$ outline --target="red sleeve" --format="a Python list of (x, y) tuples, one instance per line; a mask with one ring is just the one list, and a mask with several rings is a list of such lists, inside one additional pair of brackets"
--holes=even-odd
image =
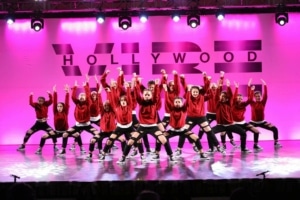
[(206, 75), (204, 76), (203, 77), (204, 87), (204, 91), (205, 93), (209, 90), (210, 86), (210, 81), (207, 77)]
[(117, 108), (116, 107), (115, 101), (113, 97), (111, 90), (110, 92), (107, 92), (107, 97), (113, 109)]
[(29, 105), (32, 105), (30, 106), (35, 107), (35, 103), (33, 101), (33, 95), (30, 95), (29, 98)]
[(172, 101), (169, 97), (169, 95), (167, 91), (165, 91), (165, 100), (167, 104), (168, 105), (169, 105), (172, 110), (174, 106), (174, 102), (172, 102)]
[(53, 113), (56, 113), (57, 111), (57, 104), (58, 100), (56, 99), (58, 99), (57, 94), (57, 92), (53, 92)]
[(89, 85), (89, 83), (85, 83), (87, 84), (84, 86), (85, 93), (86, 95), (86, 99), (89, 105), (91, 104), (91, 93)]
[(268, 96), (267, 93), (267, 87), (268, 86), (264, 85), (263, 94), (262, 103), (265, 105), (267, 101)]
[(50, 106), (53, 102), (52, 94), (50, 93), (47, 95), (49, 96), (49, 100), (45, 101), (45, 105), (48, 106)]
[(247, 104), (245, 105), (249, 105), (252, 101), (254, 94), (252, 89), (251, 91), (251, 86), (248, 86), (247, 91), (248, 98), (245, 103)]
[(72, 100), (76, 105), (78, 103), (77, 94), (76, 95), (77, 87), (78, 86), (74, 86), (72, 90)]
[(98, 92), (100, 88), (100, 84), (98, 82), (96, 85), (96, 92)]
[(231, 106), (233, 103), (233, 95), (231, 87), (227, 87), (227, 96), (229, 100)]
[(185, 92), (183, 96), (185, 98), (187, 98), (187, 86), (186, 81), (184, 77), (180, 77), (180, 81), (183, 88), (184, 88), (184, 92)]
[(124, 74), (122, 74), (118, 76), (117, 81), (117, 86), (120, 91), (122, 91), (122, 90), (124, 83)]
[(141, 104), (142, 102), (141, 94), (140, 87), (139, 86), (135, 86), (134, 89), (136, 100), (138, 104)]
[(216, 91), (215, 98), (215, 103), (218, 104), (220, 100), (220, 96), (222, 89), (222, 85), (219, 85)]
[(104, 109), (103, 101), (102, 98), (101, 93), (98, 93), (98, 104), (100, 109), (100, 113), (103, 113)]
[(111, 87), (107, 84), (106, 80), (107, 76), (107, 73), (104, 72), (100, 79), (101, 84), (103, 88)]
[(238, 87), (236, 87), (235, 90), (233, 97), (233, 102), (234, 104), (237, 100), (238, 92)]
[(176, 96), (179, 96), (180, 94), (180, 90), (179, 77), (177, 73), (175, 74), (174, 75), (174, 92)]
[(133, 103), (131, 95), (131, 90), (129, 86), (126, 91), (127, 100), (127, 104), (132, 108), (133, 108)]
[(156, 104), (157, 103), (159, 102), (160, 94), (160, 85), (155, 85), (155, 87), (153, 96), (153, 100)]
[(70, 99), (69, 101), (70, 97), (69, 92), (67, 92), (65, 96), (65, 112), (68, 116), (70, 106), (70, 102), (69, 104)]

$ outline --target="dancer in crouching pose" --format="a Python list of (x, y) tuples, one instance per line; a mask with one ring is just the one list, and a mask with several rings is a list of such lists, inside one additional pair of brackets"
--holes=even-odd
[(255, 91), (254, 94), (254, 101), (252, 98), (250, 103), (251, 107), (251, 120), (250, 122), (253, 126), (262, 128), (273, 132), (274, 146), (276, 148), (281, 148), (282, 146), (278, 141), (278, 128), (269, 122), (268, 123), (265, 119), (265, 108), (268, 96), (266, 82), (262, 79), (261, 79), (263, 86), (264, 93), (263, 94), (259, 91)]
[(248, 99), (245, 101), (243, 101), (243, 97), (242, 94), (239, 94), (239, 85), (238, 83), (234, 83), (236, 88), (234, 94), (233, 99), (232, 114), (234, 122), (234, 123), (242, 128), (247, 131), (251, 131), (253, 133), (254, 139), (254, 143), (253, 147), (255, 151), (259, 151), (263, 149), (258, 145), (259, 136), (260, 132), (259, 131), (256, 127), (251, 124), (246, 122), (245, 120), (245, 116), (246, 108), (250, 103), (251, 99), (253, 99), (253, 94), (254, 86), (251, 86), (251, 78), (248, 83)]
[(246, 148), (246, 133), (244, 129), (234, 123), (234, 122), (232, 114), (233, 98), (232, 91), (230, 86), (230, 82), (228, 79), (226, 82), (227, 87), (227, 91), (222, 91), (223, 83), (222, 85), (219, 81), (217, 92), (215, 99), (216, 103), (216, 117), (217, 125), (212, 128), (214, 133), (225, 132), (223, 131), (236, 133), (240, 135), (241, 148), (241, 152), (248, 153), (252, 152), (250, 150)]
[[(75, 104), (75, 109), (74, 114), (76, 122), (76, 124), (72, 127), (68, 129), (64, 134), (63, 132), (63, 140), (62, 149), (60, 153), (58, 154), (61, 156), (66, 154), (66, 148), (68, 140), (68, 137), (75, 137), (79, 138), (78, 136), (84, 131), (90, 132), (93, 136), (98, 135), (99, 135), (99, 131), (91, 125), (90, 118), (90, 105), (91, 101), (90, 96), (90, 90), (88, 82), (83, 83), (83, 86), (85, 91), (84, 93), (80, 93), (77, 98), (76, 94), (78, 85), (76, 80), (72, 91), (72, 99)], [(78, 139), (78, 144), (82, 153), (86, 153), (85, 152), (82, 145), (82, 141)], [(88, 81), (88, 77), (86, 77), (86, 80)]]
[[(165, 84), (163, 85), (165, 92), (165, 98), (169, 106), (170, 119), (169, 124), (170, 127), (164, 134), (168, 139), (177, 136), (183, 135), (193, 141), (198, 149), (198, 155), (199, 153), (201, 159), (208, 159), (208, 158), (204, 152), (198, 136), (192, 132), (188, 130), (187, 130), (185, 122), (186, 118), (187, 107), (186, 103), (183, 103), (183, 98), (179, 97), (174, 97), (173, 100), (168, 97), (168, 92), (167, 85)], [(161, 144), (159, 143), (157, 146), (157, 152), (159, 152)], [(157, 153), (153, 158), (153, 159), (157, 159), (159, 158), (159, 154)]]
[[(189, 131), (193, 131), (191, 130), (197, 125), (206, 133), (209, 140), (213, 146), (217, 148), (217, 151), (223, 154), (227, 154), (226, 153), (223, 148), (221, 148), (219, 143), (206, 118), (205, 113), (205, 108), (204, 103), (206, 98), (204, 94), (206, 93), (205, 88), (209, 88), (205, 85), (203, 89), (201, 86), (196, 86), (188, 85), (186, 95), (185, 93), (187, 108), (187, 112), (186, 125)], [(181, 155), (181, 149), (177, 149), (177, 155)]]
[(58, 102), (58, 97), (56, 88), (56, 84), (53, 88), (53, 105), (54, 121), (55, 135), (51, 135), (47, 133), (42, 136), (38, 150), (37, 149), (36, 154), (40, 154), (42, 153), (42, 149), (47, 139), (55, 137), (55, 138), (62, 137), (62, 134), (69, 128), (68, 117), (70, 104), (69, 106), (69, 86), (65, 85), (64, 89), (66, 93), (65, 96), (65, 101), (63, 102)]
[[(113, 89), (111, 90), (107, 87), (107, 91), (109, 95), (109, 100), (111, 103), (114, 111), (116, 115), (117, 125), (117, 127), (110, 136), (104, 148), (101, 156), (100, 157), (100, 161), (106, 160), (105, 159), (105, 157), (108, 151), (112, 146), (115, 140), (117, 140), (121, 141), (121, 146), (124, 153), (125, 149), (126, 141), (123, 135), (124, 134), (126, 134), (128, 138), (132, 137), (132, 135), (135, 131), (133, 124), (132, 117), (132, 107), (131, 90), (128, 83), (125, 83), (124, 85), (126, 89), (126, 95), (124, 95), (119, 98), (117, 98), (117, 94), (116, 92), (115, 94)], [(144, 150), (141, 142), (138, 145), (138, 150), (139, 150), (142, 161), (146, 160), (145, 159), (144, 154)]]
[(155, 85), (154, 92), (148, 89), (144, 89), (141, 97), (140, 92), (140, 87), (136, 86), (134, 91), (135, 91), (137, 102), (139, 105), (139, 112), (138, 117), (139, 115), (140, 124), (138, 128), (137, 127), (137, 132), (134, 132), (128, 142), (124, 150), (123, 154), (118, 163), (124, 163), (129, 152), (133, 144), (136, 142), (146, 134), (151, 134), (157, 140), (161, 142), (165, 147), (167, 153), (171, 162), (176, 162), (176, 160), (174, 159), (172, 150), (168, 141), (161, 131), (159, 129), (157, 125), (157, 104), (159, 97), (159, 80), (155, 80)]
[(38, 131), (42, 130), (46, 132), (49, 136), (50, 135), (53, 141), (55, 151), (57, 150), (56, 145), (57, 139), (56, 141), (55, 132), (52, 127), (51, 128), (47, 122), (48, 114), (48, 108), (52, 103), (52, 94), (48, 90), (49, 100), (45, 100), (45, 97), (38, 97), (37, 103), (33, 101), (33, 93), (30, 94), (29, 99), (29, 103), (34, 109), (36, 114), (36, 118), (37, 118), (35, 123), (26, 133), (23, 140), (23, 144), (18, 147), (17, 151), (23, 151), (25, 150), (25, 146), (31, 136)]

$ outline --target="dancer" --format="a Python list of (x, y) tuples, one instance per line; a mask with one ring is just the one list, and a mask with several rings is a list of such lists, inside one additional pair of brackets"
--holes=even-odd
[[(126, 95), (124, 95), (119, 98), (117, 98), (117, 93), (114, 93), (113, 89), (107, 88), (107, 91), (109, 95), (109, 99), (116, 114), (117, 126), (116, 130), (111, 134), (104, 148), (101, 156), (100, 157), (100, 161), (106, 160), (105, 159), (105, 157), (115, 140), (119, 140), (121, 142), (122, 150), (124, 153), (126, 143), (125, 139), (123, 136), (123, 134), (127, 135), (126, 138), (131, 138), (133, 133), (135, 132), (132, 121), (132, 108), (131, 89), (128, 84), (126, 81), (124, 85), (126, 89)], [(142, 162), (146, 161), (145, 160), (144, 151), (143, 147), (141, 143), (139, 143), (138, 146), (139, 151)]]
[(19, 151), (23, 151), (25, 150), (25, 146), (31, 136), (38, 131), (42, 130), (48, 133), (51, 137), (53, 141), (55, 151), (57, 150), (56, 143), (57, 141), (55, 136), (54, 138), (55, 133), (52, 127), (51, 128), (47, 122), (48, 118), (48, 109), (49, 107), (52, 103), (52, 94), (48, 91), (47, 91), (49, 98), (49, 100), (45, 100), (45, 97), (39, 96), (36, 103), (33, 100), (33, 93), (30, 93), (29, 100), (29, 104), (34, 108), (36, 116), (36, 121), (34, 125), (28, 130), (27, 130), (23, 140), (23, 143), (19, 146), (17, 150)]
[(252, 98), (250, 103), (251, 107), (251, 120), (250, 122), (253, 126), (262, 128), (273, 132), (274, 146), (275, 148), (279, 148), (283, 146), (278, 142), (278, 128), (269, 122), (268, 123), (265, 119), (265, 108), (268, 96), (266, 83), (262, 78), (261, 80), (263, 84), (263, 96), (262, 93), (259, 91), (255, 91), (254, 94), (254, 101)]
[[(186, 124), (185, 124), (187, 108), (186, 101), (184, 104), (183, 102), (183, 98), (182, 98), (178, 96), (173, 99), (167, 96), (169, 95), (168, 89), (166, 84), (163, 85), (165, 92), (165, 98), (169, 106), (170, 119), (170, 123), (169, 124), (170, 127), (164, 134), (168, 140), (169, 139), (176, 136), (180, 136), (182, 135), (189, 138), (195, 143), (195, 145), (198, 149), (198, 155), (199, 153), (201, 159), (208, 159), (208, 158), (204, 152), (198, 136), (189, 130), (186, 129)], [(160, 143), (157, 146), (157, 150), (156, 157), (153, 157), (153, 159), (158, 159), (159, 157), (159, 151), (161, 146)]]
[(164, 144), (167, 153), (171, 162), (176, 162), (176, 160), (174, 159), (172, 150), (168, 141), (161, 131), (159, 129), (157, 125), (157, 110), (158, 104), (157, 104), (159, 97), (159, 80), (155, 80), (155, 87), (153, 92), (149, 89), (144, 89), (141, 97), (140, 87), (136, 85), (135, 90), (136, 98), (139, 105), (139, 116), (140, 124), (136, 132), (133, 133), (124, 150), (123, 154), (118, 163), (124, 163), (132, 145), (136, 142), (146, 134), (151, 134), (157, 140)]
[(68, 121), (69, 107), (70, 107), (69, 102), (69, 86), (67, 85), (63, 86), (66, 93), (65, 96), (65, 101), (63, 102), (58, 102), (58, 97), (56, 87), (56, 85), (54, 85), (53, 90), (53, 105), (54, 121), (55, 135), (51, 135), (48, 133), (44, 134), (41, 138), (39, 147), (35, 153), (37, 154), (41, 154), (42, 152), (43, 147), (47, 139), (55, 137), (55, 138), (62, 137), (62, 135), (69, 127)]
[[(77, 82), (76, 80), (72, 91), (72, 99), (75, 105), (75, 109), (74, 114), (76, 122), (76, 124), (72, 127), (68, 129), (64, 134), (63, 132), (63, 140), (62, 149), (59, 155), (62, 156), (66, 153), (65, 149), (67, 145), (68, 137), (78, 137), (84, 131), (90, 132), (93, 136), (98, 135), (99, 135), (99, 131), (91, 125), (90, 118), (90, 90), (88, 82), (89, 78), (86, 74), (86, 82), (82, 83), (85, 91), (84, 93), (80, 93), (77, 98), (76, 94), (78, 86)], [(82, 153), (86, 153), (82, 146), (82, 141), (78, 139), (78, 144)]]
[(116, 116), (114, 111), (109, 100), (106, 100), (103, 105), (101, 94), (102, 87), (100, 87), (98, 91), (98, 96), (100, 112), (101, 116), (100, 127), (100, 135), (95, 135), (90, 141), (89, 150), (89, 154), (86, 159), (90, 160), (91, 158), (92, 160), (92, 154), (94, 150), (96, 142), (98, 144), (99, 156), (103, 155), (102, 154), (102, 142), (104, 138), (109, 138), (113, 132), (116, 128)]
[(252, 152), (250, 150), (246, 148), (246, 133), (244, 129), (243, 129), (239, 126), (235, 124), (234, 123), (232, 114), (233, 98), (232, 91), (230, 85), (230, 81), (226, 80), (227, 91), (222, 91), (223, 84), (219, 81), (217, 92), (215, 99), (216, 103), (216, 117), (217, 125), (212, 128), (212, 129), (214, 133), (224, 132), (232, 132), (236, 133), (240, 135), (241, 147), (241, 151), (244, 153), (248, 153)]
[(258, 145), (259, 135), (260, 133), (258, 129), (256, 128), (251, 124), (246, 122), (245, 120), (245, 116), (246, 108), (250, 103), (250, 102), (253, 97), (253, 93), (254, 87), (251, 86), (252, 79), (250, 79), (248, 83), (248, 99), (245, 101), (243, 101), (243, 97), (242, 94), (239, 94), (239, 84), (235, 82), (234, 81), (235, 87), (235, 91), (233, 99), (232, 115), (233, 117), (234, 123), (242, 128), (247, 131), (251, 131), (253, 133), (254, 139), (254, 143), (253, 147), (255, 151), (259, 151), (263, 149)]

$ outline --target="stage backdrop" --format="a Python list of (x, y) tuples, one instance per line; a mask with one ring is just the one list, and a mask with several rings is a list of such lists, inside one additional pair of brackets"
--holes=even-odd
[[(38, 33), (30, 29), (30, 20), (18, 20), (12, 25), (7, 25), (5, 21), (0, 21), (0, 80), (1, 98), (0, 111), (1, 115), (0, 128), (0, 144), (18, 144), (22, 142), (25, 132), (35, 123), (35, 114), (33, 109), (29, 104), (29, 94), (33, 91), (35, 101), (38, 96), (47, 96), (47, 91), (52, 91), (52, 86), (57, 85), (59, 100), (63, 100), (64, 93), (63, 89), (64, 83), (73, 86), (75, 80), (82, 84), (87, 73), (90, 77), (90, 86), (95, 87), (94, 75), (100, 76), (106, 69), (111, 71), (107, 80), (118, 78), (117, 68), (121, 66), (125, 73), (126, 80), (130, 80), (134, 71), (143, 78), (144, 85), (148, 80), (161, 77), (160, 70), (165, 69), (169, 75), (169, 79), (173, 79), (171, 70), (177, 70), (179, 74), (184, 74), (189, 84), (203, 85), (202, 74), (203, 70), (212, 76), (212, 81), (217, 81), (221, 70), (226, 72), (225, 77), (232, 82), (236, 81), (241, 85), (242, 91), (245, 95), (245, 86), (251, 77), (257, 88), (261, 89), (261, 79), (265, 80), (268, 86), (268, 100), (266, 110), (266, 119), (278, 127), (280, 140), (291, 140), (300, 139), (299, 110), (300, 95), (298, 95), (299, 80), (300, 40), (299, 34), (300, 14), (289, 13), (289, 23), (282, 27), (275, 23), (274, 14), (231, 15), (227, 15), (224, 21), (219, 21), (213, 16), (201, 16), (201, 25), (194, 29), (187, 25), (186, 17), (182, 17), (179, 23), (173, 22), (170, 17), (150, 17), (147, 23), (140, 23), (138, 17), (133, 18), (132, 27), (125, 31), (118, 27), (118, 18), (106, 18), (105, 24), (98, 24), (94, 18), (70, 19), (45, 19), (45, 28)], [(43, 132), (38, 132), (29, 140), (29, 144), (37, 144)], [(261, 140), (273, 140), (272, 133), (268, 131), (262, 131)], [(70, 126), (74, 125), (74, 106), (71, 101), (71, 111), (69, 117)], [(49, 125), (53, 125), (52, 106), (49, 110)], [(86, 143), (90, 137), (89, 133), (82, 133)], [(102, 95), (105, 100), (107, 95), (103, 91)], [(253, 137), (250, 132), (248, 137), (251, 141)], [(159, 113), (163, 118), (164, 110)], [(247, 120), (251, 117), (247, 111)]]

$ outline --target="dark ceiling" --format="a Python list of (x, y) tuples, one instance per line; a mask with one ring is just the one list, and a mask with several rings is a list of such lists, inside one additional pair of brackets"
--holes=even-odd
[(116, 17), (126, 13), (127, 15), (138, 16), (142, 11), (146, 11), (150, 15), (154, 16), (165, 15), (170, 15), (177, 11), (181, 14), (188, 14), (192, 12), (202, 15), (206, 15), (215, 14), (219, 8), (223, 8), (226, 13), (242, 14), (243, 13), (274, 13), (278, 11), (279, 5), (283, 5), (284, 9), (288, 12), (300, 12), (300, 0), (0, 0), (0, 17), (3, 18), (10, 12), (14, 13), (17, 18), (31, 18), (34, 12), (40, 12), (44, 18), (63, 18), (92, 17), (101, 11), (104, 12), (107, 17)]

